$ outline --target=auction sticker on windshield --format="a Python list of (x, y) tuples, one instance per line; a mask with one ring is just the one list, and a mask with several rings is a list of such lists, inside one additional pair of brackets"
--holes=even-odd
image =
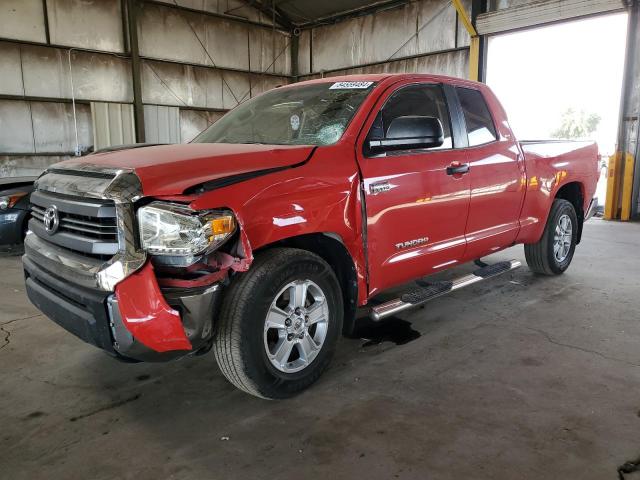
[(295, 114), (290, 117), (290, 122), (291, 128), (295, 131), (297, 131), (299, 129), (300, 123), (300, 117), (296, 114)]
[(330, 89), (365, 89), (371, 86), (374, 83), (370, 81), (354, 81), (348, 82), (336, 82), (331, 85)]

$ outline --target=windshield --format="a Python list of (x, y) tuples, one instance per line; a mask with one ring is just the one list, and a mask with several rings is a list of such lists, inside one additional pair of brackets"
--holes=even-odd
[(336, 143), (341, 137), (350, 121), (374, 85), (374, 82), (334, 82), (316, 84), (291, 88), (275, 89), (240, 105), (228, 113), (193, 140), (194, 143), (252, 143), (286, 145), (328, 145)]

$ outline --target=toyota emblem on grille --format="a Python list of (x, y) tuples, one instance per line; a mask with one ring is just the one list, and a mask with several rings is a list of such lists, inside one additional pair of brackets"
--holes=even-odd
[(45, 210), (43, 218), (44, 227), (47, 233), (51, 235), (55, 233), (58, 229), (59, 225), (59, 217), (57, 207), (54, 205), (52, 205)]

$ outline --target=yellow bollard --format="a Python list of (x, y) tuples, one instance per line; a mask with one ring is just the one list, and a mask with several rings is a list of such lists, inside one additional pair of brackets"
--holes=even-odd
[(630, 153), (625, 153), (624, 170), (622, 182), (622, 190), (621, 213), (620, 219), (623, 221), (629, 221), (631, 216), (632, 193), (633, 187), (633, 179), (635, 159)]
[(618, 200), (619, 180), (621, 168), (621, 153), (616, 151), (609, 159), (607, 177), (607, 186), (604, 216), (604, 220), (612, 220), (618, 218)]

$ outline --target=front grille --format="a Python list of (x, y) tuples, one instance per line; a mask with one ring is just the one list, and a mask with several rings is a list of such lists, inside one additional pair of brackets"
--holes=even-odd
[[(119, 248), (118, 238), (118, 230), (115, 207), (113, 201), (88, 199), (40, 191), (35, 191), (31, 197), (31, 209), (32, 217), (29, 223), (30, 230), (44, 240), (77, 253), (102, 259), (107, 259), (117, 253)], [(54, 234), (46, 231), (43, 220), (46, 209), (54, 205), (57, 210), (59, 225)]]
[[(97, 239), (108, 242), (118, 242), (116, 218), (112, 217), (102, 218), (85, 215), (81, 215), (65, 212), (59, 212), (60, 225), (58, 231), (67, 232), (78, 235)], [(32, 205), (32, 216), (43, 223), (45, 208), (36, 205)]]

